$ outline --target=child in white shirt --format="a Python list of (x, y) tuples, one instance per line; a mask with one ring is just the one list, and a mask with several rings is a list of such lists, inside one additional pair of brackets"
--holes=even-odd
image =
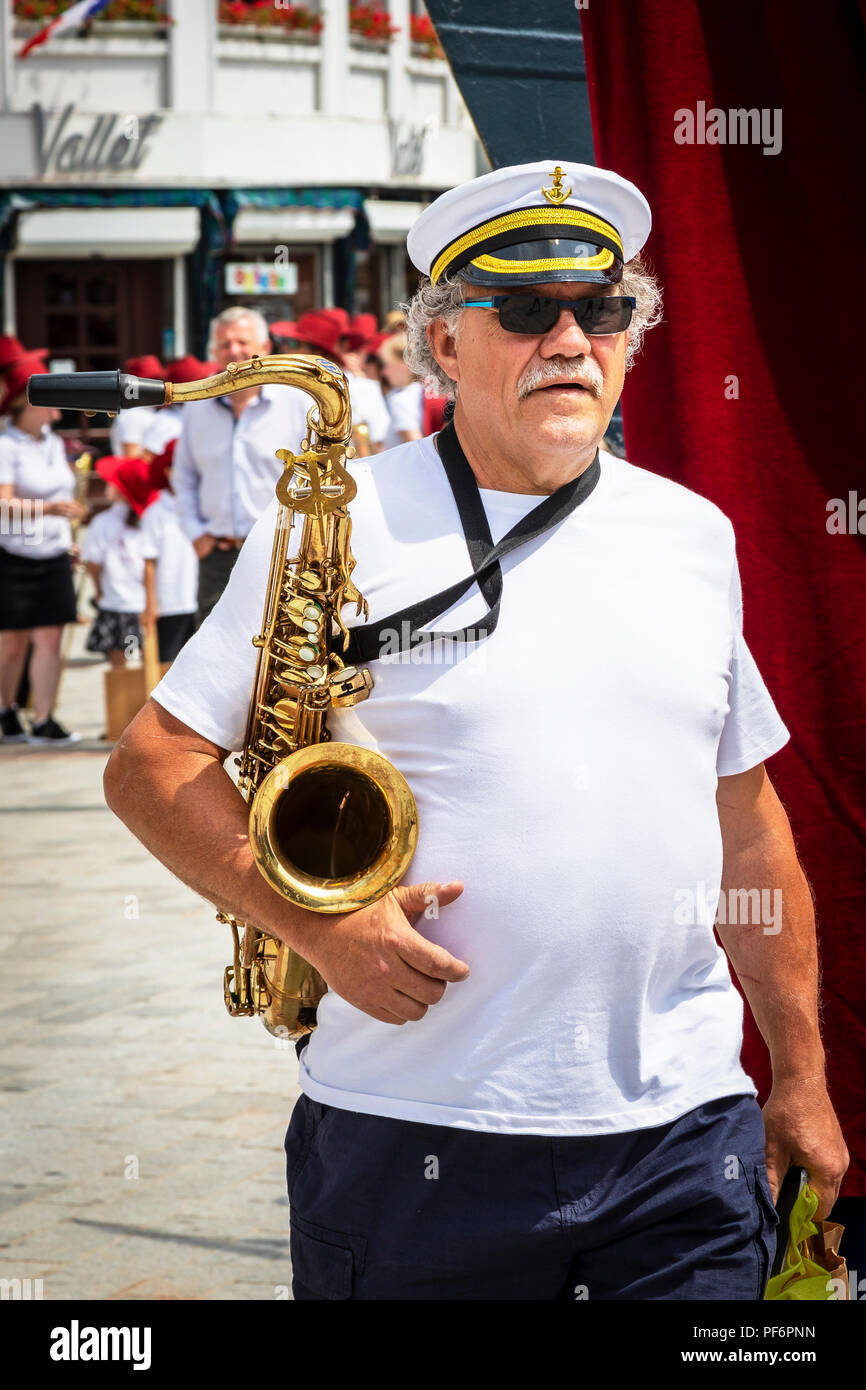
[(147, 466), (140, 459), (109, 456), (98, 461), (95, 466), (108, 485), (108, 495), (113, 505), (91, 520), (82, 555), (97, 591), (97, 614), (86, 642), (86, 650), (105, 653), (112, 667), (123, 667), (129, 659), (139, 659), (142, 640), (140, 619), (146, 608), (145, 582), (145, 559), (155, 558), (157, 553), (147, 533), (141, 526), (141, 516), (156, 494), (150, 483)]

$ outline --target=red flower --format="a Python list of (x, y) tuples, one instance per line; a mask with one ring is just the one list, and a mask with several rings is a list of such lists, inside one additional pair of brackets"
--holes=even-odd
[(423, 56), (431, 58), (444, 58), (444, 53), (433, 25), (428, 15), (419, 16), (412, 13), (410, 17), (410, 36), (413, 43), (423, 46), (425, 51)]
[(358, 33), (367, 38), (382, 40), (388, 40), (399, 31), (399, 26), (391, 25), (389, 12), (376, 8), (368, 3), (349, 7), (349, 26), (351, 32)]

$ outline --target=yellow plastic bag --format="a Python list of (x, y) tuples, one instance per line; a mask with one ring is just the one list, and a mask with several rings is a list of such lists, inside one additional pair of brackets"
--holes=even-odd
[[(807, 1301), (837, 1301), (849, 1298), (847, 1270), (844, 1258), (839, 1255), (838, 1248), (844, 1229), (835, 1223), (825, 1222), (816, 1223), (812, 1220), (820, 1199), (807, 1183), (791, 1210), (790, 1225), (791, 1242), (782, 1271), (768, 1281), (764, 1297), (768, 1301), (802, 1300)], [(776, 1239), (785, 1240), (785, 1234), (779, 1227)]]

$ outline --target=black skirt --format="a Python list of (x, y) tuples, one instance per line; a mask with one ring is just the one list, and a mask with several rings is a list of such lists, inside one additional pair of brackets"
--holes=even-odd
[(71, 561), (68, 552), (49, 558), (24, 557), (0, 547), (0, 630), (25, 630), (34, 628), (60, 626), (76, 621), (76, 602)]
[(136, 660), (140, 658), (142, 641), (138, 614), (105, 609), (99, 607), (85, 645), (87, 651), (107, 654), (113, 650), (121, 650), (131, 659)]

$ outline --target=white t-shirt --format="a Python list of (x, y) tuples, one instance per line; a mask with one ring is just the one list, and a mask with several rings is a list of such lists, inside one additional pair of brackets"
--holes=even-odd
[(110, 426), (110, 447), (112, 455), (121, 457), (124, 453), (124, 446), (128, 444), (143, 445), (145, 433), (158, 412), (157, 408), (141, 406), (119, 411)]
[(413, 381), (405, 387), (390, 391), (385, 398), (390, 417), (390, 426), (384, 442), (384, 450), (399, 446), (402, 442), (401, 431), (421, 431), (423, 419), (423, 389), (421, 381)]
[(168, 406), (155, 410), (142, 438), (142, 447), (156, 457), (160, 456), (172, 441), (176, 440), (182, 431), (183, 419), (183, 406)]
[[(45, 424), (41, 438), (37, 439), (10, 422), (0, 436), (0, 484), (13, 484), (13, 496), (25, 502), (72, 500), (75, 494), (76, 474), (68, 461), (62, 439)], [(30, 508), (10, 509), (0, 517), (0, 546), (10, 552), (26, 558), (49, 559), (68, 551), (71, 544), (71, 528), (68, 518), (43, 513), (34, 506)]]
[(159, 495), (144, 511), (140, 525), (145, 540), (157, 555), (156, 578), (157, 611), (159, 616), (165, 616), (195, 612), (197, 608), (198, 560), (192, 544), (182, 529), (177, 511), (175, 499), (168, 490), (162, 490)]
[[(378, 749), (405, 775), (418, 804), (421, 833), (405, 883), (464, 881), (463, 895), (415, 928), (468, 963), (472, 971), (418, 1021), (399, 1027), (378, 1022), (329, 991), (319, 1007), (319, 1025), (300, 1061), (300, 1085), (311, 1098), (341, 1108), (475, 1130), (554, 1135), (592, 1135), (660, 1125), (711, 1099), (756, 1092), (741, 1066), (742, 1006), (700, 895), (716, 907), (723, 847), (715, 799), (717, 777), (747, 770), (783, 746), (788, 737), (739, 630), (734, 529), (714, 504), (673, 482), (602, 452), (600, 480), (591, 495), (556, 527), (504, 558), (501, 618), (492, 636), (420, 662), (409, 653), (370, 664), (375, 684), (369, 700), (327, 716), (332, 738)], [(454, 499), (430, 436), (352, 465), (359, 489), (351, 508), (357, 584), (378, 620), (463, 578), (471, 569)], [(241, 747), (256, 663), (251, 637), (260, 630), (276, 508), (258, 522), (239, 558), (225, 594), (153, 694), (171, 713), (226, 750)], [(481, 490), (494, 541), (500, 539), (540, 498)], [(475, 588), (430, 626), (434, 631), (481, 625), (486, 605)], [(683, 892), (696, 898), (692, 923), (683, 925)]]
[(364, 424), (368, 427), (370, 442), (381, 445), (386, 437), (391, 423), (391, 418), (380, 384), (373, 379), (346, 373), (349, 391), (353, 425)]
[(144, 558), (156, 558), (157, 552), (140, 525), (136, 529), (127, 525), (128, 508), (125, 502), (119, 502), (94, 517), (88, 528), (86, 540), (82, 549), (82, 559), (102, 566), (100, 579), (101, 589), (100, 608), (110, 611), (141, 614), (145, 609)]

